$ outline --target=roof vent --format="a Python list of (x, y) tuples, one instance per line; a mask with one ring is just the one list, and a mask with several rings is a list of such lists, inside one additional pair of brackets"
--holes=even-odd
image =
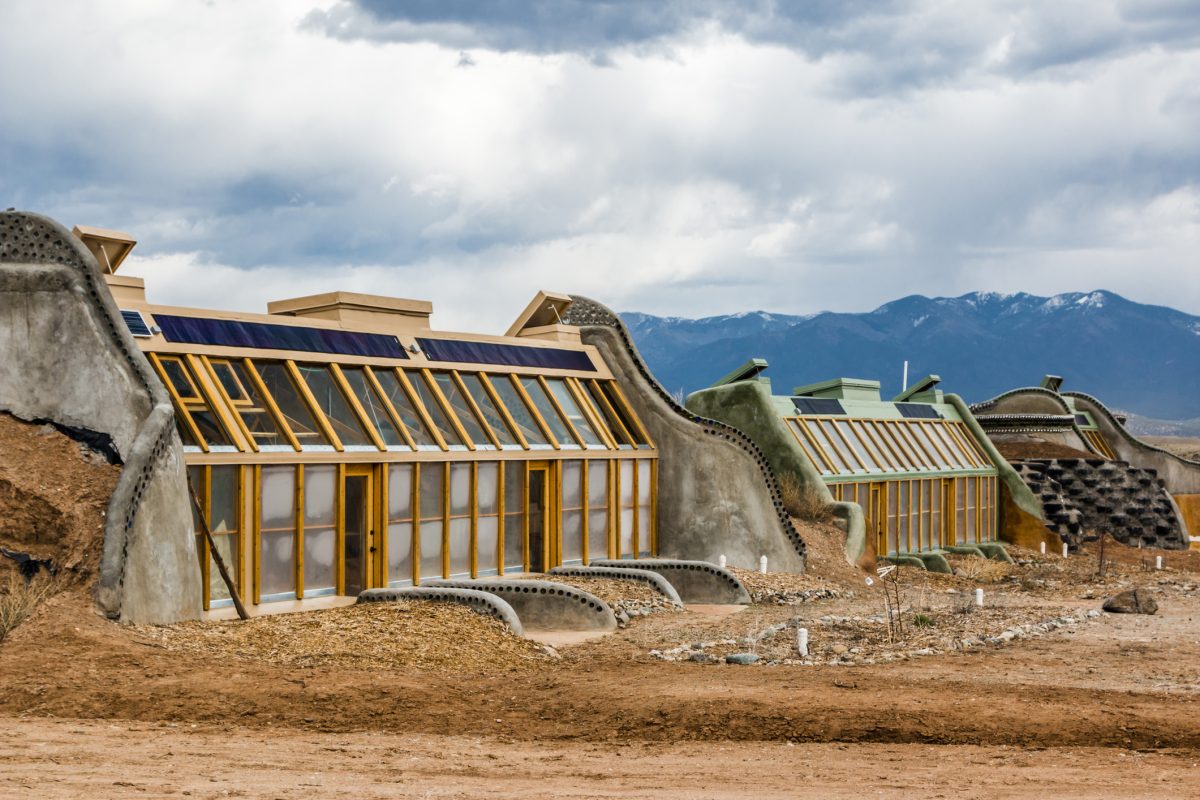
[(329, 293), (268, 302), (268, 313), (272, 314), (334, 321), (348, 326), (372, 329), (394, 333), (398, 331), (427, 331), (432, 310), (432, 303), (428, 301), (388, 297), (338, 291)]
[(1059, 393), (1064, 379), (1060, 376), (1046, 374), (1043, 378), (1040, 385), (1043, 388), (1056, 393)]
[(769, 379), (761, 375), (768, 367), (767, 360), (759, 358), (752, 358), (725, 376), (713, 383), (712, 388), (738, 382), (753, 380), (769, 383)]
[(127, 233), (86, 226), (74, 226), (72, 233), (80, 239), (96, 259), (105, 274), (114, 274), (136, 244), (136, 240)]

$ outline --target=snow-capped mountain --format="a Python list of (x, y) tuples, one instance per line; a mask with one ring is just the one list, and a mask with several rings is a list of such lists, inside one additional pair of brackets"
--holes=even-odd
[(1027, 294), (972, 293), (953, 298), (910, 295), (865, 313), (823, 313), (801, 316), (752, 312), (696, 319), (625, 313), (621, 315), (654, 373), (668, 390), (689, 392), (704, 387), (753, 356), (767, 358), (777, 393), (798, 385), (840, 376), (880, 379), (886, 397), (899, 393), (904, 359), (910, 362), (910, 378), (934, 372), (943, 378), (943, 388), (975, 403), (1011, 388), (1037, 384), (1045, 372), (1063, 375), (1065, 388), (1094, 394), (1110, 406), (1161, 419), (1185, 419), (1200, 416), (1200, 318), (1165, 307), (1138, 304), (1106, 290), (1044, 297)]

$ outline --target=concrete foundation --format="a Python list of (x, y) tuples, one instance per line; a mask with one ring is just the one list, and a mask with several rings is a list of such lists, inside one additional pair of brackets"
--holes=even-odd
[[(669, 581), (684, 603), (713, 604), (750, 604), (751, 600), (748, 592), (738, 578), (728, 570), (708, 562), (665, 559), (641, 559), (636, 562), (639, 569), (648, 570), (658, 573)], [(630, 563), (617, 560), (592, 561), (594, 566), (609, 567), (622, 567)]]
[(716, 561), (722, 553), (735, 567), (754, 568), (763, 554), (778, 571), (803, 572), (805, 564), (805, 544), (784, 511), (779, 486), (761, 449), (734, 427), (688, 412), (657, 383), (638, 354), (624, 326), (608, 308), (587, 298), (575, 297), (563, 321), (580, 327), (583, 342), (597, 347), (659, 449), (657, 521), (658, 554), (665, 557)]
[(442, 579), (422, 582), (423, 587), (442, 588), (473, 589), (497, 596), (507, 602), (514, 610), (526, 630), (589, 630), (610, 631), (618, 628), (614, 612), (605, 602), (589, 593), (564, 584), (538, 580), (472, 579)]
[(518, 635), (525, 635), (522, 622), (510, 604), (493, 594), (478, 590), (443, 587), (436, 588), (420, 586), (414, 587), (366, 590), (358, 596), (357, 603), (392, 602), (412, 600), (454, 603), (464, 605), (477, 612), (492, 616), (504, 622)]
[(104, 284), (101, 270), (83, 244), (59, 223), (34, 213), (8, 212), (0, 214), (0, 409), (23, 419), (43, 419), (110, 435), (124, 466), (107, 509), (96, 601), (107, 617), (135, 623), (167, 623), (200, 616), (201, 592), (197, 555), (183, 467), (183, 454), (169, 397), (131, 337)]

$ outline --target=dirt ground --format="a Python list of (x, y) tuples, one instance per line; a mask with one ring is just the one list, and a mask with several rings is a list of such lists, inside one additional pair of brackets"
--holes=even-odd
[(1142, 440), (1148, 443), (1167, 450), (1181, 457), (1192, 460), (1200, 461), (1200, 438), (1190, 437), (1160, 436), (1141, 436)]
[[(661, 798), (842, 797), (1200, 797), (1200, 553), (1165, 553), (1165, 570), (1151, 569), (1153, 552), (1108, 546), (1103, 576), (1094, 550), (1068, 558), (1016, 550), (1014, 566), (955, 557), (957, 576), (899, 572), (905, 633), (895, 639), (884, 622), (883, 580), (867, 587), (864, 574), (830, 566), (828, 575), (761, 577), (756, 586), (769, 600), (739, 609), (691, 609), (636, 618), (614, 634), (550, 652), (518, 639), (486, 619), (417, 603), (401, 613), (347, 609), (255, 622), (194, 623), (163, 629), (118, 627), (95, 614), (84, 586), (71, 587), (46, 602), (0, 646), (0, 797), (653, 797)], [(1154, 617), (1098, 614), (1102, 598), (1133, 584), (1152, 593), (1160, 608)], [(704, 659), (664, 659), (663, 652), (711, 642)], [(752, 666), (727, 665), (719, 656), (738, 649), (763, 656)], [(811, 632), (812, 654), (802, 660), (791, 645), (798, 626)], [(810, 529), (814, 554), (834, 549)], [(975, 587), (985, 589), (985, 608), (971, 610)], [(838, 591), (815, 599), (801, 593), (823, 587)]]

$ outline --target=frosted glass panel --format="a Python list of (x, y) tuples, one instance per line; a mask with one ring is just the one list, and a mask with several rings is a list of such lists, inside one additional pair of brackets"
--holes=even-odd
[(477, 494), (478, 511), (479, 515), (494, 514), (498, 511), (498, 483), (499, 465), (495, 463), (478, 463), (477, 468)]
[(388, 581), (393, 583), (404, 581), (412, 582), (412, 524), (408, 522), (393, 523), (388, 526)]
[(582, 559), (583, 551), (583, 541), (582, 530), (583, 516), (581, 511), (568, 511), (563, 513), (561, 554), (563, 562), (578, 561)]
[(605, 559), (609, 557), (608, 544), (608, 510), (602, 506), (601, 510), (596, 510), (593, 506), (588, 515), (588, 550), (589, 560)]
[(497, 554), (498, 518), (494, 516), (479, 517), (477, 524), (477, 568), (480, 573), (497, 569)]
[(210, 529), (214, 534), (226, 531), (238, 531), (237, 474), (240, 467), (232, 466), (215, 466), (211, 468), (210, 503), (209, 513), (210, 519)]
[(311, 526), (318, 527), (333, 527), (335, 518), (335, 496), (336, 466), (306, 466), (304, 470), (304, 518), (306, 530)]
[(274, 528), (295, 528), (295, 468), (291, 466), (283, 467), (263, 467), (261, 473), (261, 527), (265, 529)]
[(624, 507), (633, 505), (633, 472), (634, 466), (632, 461), (620, 461), (619, 468), (620, 484), (619, 491), (620, 505)]
[(564, 508), (577, 508), (583, 505), (582, 485), (582, 467), (580, 461), (565, 461), (562, 466), (562, 500)]
[(619, 517), (620, 529), (619, 534), (620, 556), (625, 557), (633, 554), (633, 537), (634, 509), (630, 508), (623, 508), (620, 513)]
[(410, 519), (412, 512), (412, 465), (392, 465), (389, 469), (388, 504), (389, 512), (389, 519)]
[(325, 528), (310, 530), (306, 528), (304, 535), (304, 590), (306, 595), (325, 589), (333, 589), (335, 585), (335, 573), (334, 566), (336, 538), (334, 528)]
[(294, 591), (295, 560), (294, 547), (295, 531), (263, 531), (260, 535), (261, 546), (260, 561), (260, 595), (269, 595)]
[(439, 519), (435, 521), (426, 520), (422, 521), (420, 527), (420, 573), (422, 578), (438, 578), (443, 577), (442, 557), (442, 544), (443, 522)]
[(422, 519), (442, 516), (443, 492), (443, 465), (439, 463), (421, 464), (420, 471), (420, 515)]
[(504, 564), (507, 572), (518, 571), (524, 570), (524, 559), (523, 554), (525, 509), (524, 500), (524, 464), (515, 462), (504, 465), (504, 495), (505, 499), (504, 532)]
[(449, 539), (450, 557), (450, 571), (452, 575), (469, 574), (471, 566), (471, 543), (470, 538), (471, 522), (469, 518), (455, 518), (450, 521)]
[(651, 498), (651, 462), (643, 460), (637, 462), (638, 478), (638, 496), (640, 505), (649, 505)]
[[(450, 508), (452, 516), (470, 515), (470, 497), (471, 465), (467, 463), (457, 463), (450, 466)], [(421, 515), (425, 516), (424, 509)]]

